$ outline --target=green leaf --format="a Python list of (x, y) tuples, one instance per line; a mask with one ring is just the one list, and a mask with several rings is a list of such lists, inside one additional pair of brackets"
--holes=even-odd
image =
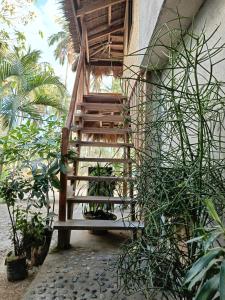
[(225, 261), (223, 261), (221, 265), (220, 274), (219, 290), (220, 294), (220, 300), (224, 300), (225, 298)]
[(59, 165), (58, 160), (55, 160), (51, 165), (48, 171), (48, 173), (49, 175), (54, 174), (54, 175), (58, 173), (59, 171)]
[(51, 183), (54, 188), (59, 189), (60, 189), (60, 182), (57, 176), (52, 176), (51, 179)]
[(199, 241), (202, 241), (203, 237), (204, 238), (203, 234), (202, 236), (196, 237), (187, 241), (187, 244)]
[(206, 282), (201, 289), (197, 295), (195, 299), (196, 300), (212, 300), (214, 295), (215, 295), (218, 290), (220, 278), (219, 275), (215, 275), (210, 279), (206, 281)]
[(65, 164), (61, 163), (60, 164), (60, 170), (63, 174), (67, 174), (67, 166)]
[(214, 259), (210, 261), (207, 267), (202, 269), (191, 281), (188, 287), (189, 288), (187, 289), (191, 291), (193, 287), (194, 287), (196, 283), (202, 280), (210, 268), (215, 265), (222, 260), (219, 259)]
[(202, 271), (203, 268), (206, 268), (211, 261), (218, 256), (224, 253), (224, 250), (221, 248), (216, 248), (210, 251), (206, 254), (198, 259), (187, 273), (184, 284), (188, 284), (198, 273)]
[(214, 220), (222, 227), (223, 227), (222, 221), (221, 220), (219, 216), (216, 211), (215, 207), (211, 199), (206, 199), (205, 202), (205, 204), (209, 213), (209, 214), (213, 219)]
[(205, 251), (207, 251), (212, 244), (223, 232), (221, 229), (217, 229), (219, 230), (214, 230), (208, 234), (208, 239), (205, 241), (204, 246)]

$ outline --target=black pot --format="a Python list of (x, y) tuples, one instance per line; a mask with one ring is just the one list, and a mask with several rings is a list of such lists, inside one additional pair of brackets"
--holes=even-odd
[[(85, 219), (94, 220), (116, 220), (117, 218), (117, 216), (115, 214), (101, 210), (96, 210), (98, 211), (88, 211), (83, 213), (83, 215)], [(99, 230), (91, 230), (89, 231), (93, 234), (99, 235), (103, 235), (108, 232), (106, 231), (108, 230), (103, 230), (97, 229)]]
[(21, 257), (23, 258), (17, 258), (10, 260), (10, 258), (6, 260), (7, 270), (7, 277), (8, 281), (17, 281), (25, 279), (28, 275), (26, 259), (26, 257)]

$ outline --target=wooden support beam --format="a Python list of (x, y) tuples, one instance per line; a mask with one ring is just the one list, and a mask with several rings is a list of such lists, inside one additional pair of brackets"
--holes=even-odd
[(108, 42), (106, 39), (104, 42), (100, 41), (92, 44), (89, 43), (89, 47), (90, 51), (94, 51), (98, 49), (103, 46), (108, 44)]
[(119, 44), (111, 43), (111, 46), (110, 44), (112, 51), (114, 49), (123, 51), (124, 46), (122, 45), (124, 44)]
[(84, 6), (79, 8), (77, 11), (77, 17), (79, 17), (83, 16), (87, 14), (89, 14), (101, 9), (109, 7), (109, 6), (124, 2), (126, 0), (97, 0), (93, 2), (93, 0), (88, 0), (90, 1), (86, 1)]
[(111, 35), (111, 40), (114, 42), (119, 42), (123, 43), (124, 41), (124, 36), (122, 35)]
[(88, 35), (91, 36), (95, 34), (97, 34), (110, 28), (114, 26), (120, 25), (120, 26), (124, 24), (124, 20), (125, 19), (121, 18), (119, 19), (118, 19), (114, 21), (110, 24), (106, 23), (101, 23), (103, 24), (96, 26), (98, 27), (91, 29), (93, 30), (89, 30)]
[(89, 37), (89, 41), (91, 41), (91, 42), (108, 35), (110, 33), (118, 32), (119, 31), (123, 31), (124, 29), (124, 24), (120, 24), (120, 25), (113, 26), (109, 26), (107, 29), (103, 31), (93, 35)]
[(104, 45), (104, 46), (99, 47), (97, 50), (92, 53), (91, 53), (90, 57), (92, 57), (98, 53), (104, 50), (107, 46), (108, 45)]
[[(111, 26), (112, 18), (112, 6), (109, 6), (108, 9), (108, 26)], [(109, 32), (108, 39), (109, 46), (108, 49), (108, 57), (110, 58), (111, 47), (110, 46), (111, 39), (111, 35)]]
[(87, 30), (85, 35), (86, 43), (86, 53), (87, 61), (89, 64), (89, 55), (90, 57), (89, 50), (88, 39)]
[(115, 54), (119, 55), (117, 54), (122, 55), (123, 55), (123, 49), (119, 50), (116, 50), (112, 49), (111, 52), (112, 55)]
[(92, 62), (91, 60), (91, 64), (92, 66), (101, 67), (111, 67), (115, 68), (116, 67), (120, 67), (120, 69), (123, 65), (122, 60), (110, 59), (109, 61), (105, 60), (99, 61), (101, 60), (94, 61)]

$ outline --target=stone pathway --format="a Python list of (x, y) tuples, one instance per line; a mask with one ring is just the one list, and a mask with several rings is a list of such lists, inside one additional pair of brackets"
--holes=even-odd
[(113, 267), (113, 262), (118, 252), (106, 250), (96, 251), (87, 250), (86, 248), (77, 248), (58, 253), (50, 254), (44, 264), (34, 281), (29, 288), (29, 290), (22, 300), (89, 300), (93, 299), (102, 300), (100, 299), (108, 300), (112, 299), (123, 300), (141, 300), (145, 298), (141, 295), (126, 296), (117, 291), (117, 280), (116, 273)]

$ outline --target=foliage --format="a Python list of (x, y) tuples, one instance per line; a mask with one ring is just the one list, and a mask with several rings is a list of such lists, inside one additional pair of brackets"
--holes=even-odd
[(6, 164), (8, 168), (10, 166), (8, 165), (17, 163), (25, 165), (30, 165), (30, 162), (37, 162), (41, 160), (47, 161), (51, 161), (55, 159), (59, 161), (60, 144), (61, 132), (61, 128), (63, 120), (61, 122), (57, 120), (57, 118), (53, 116), (50, 116), (45, 119), (41, 119), (41, 124), (28, 120), (22, 124), (9, 131), (8, 135), (1, 138), (0, 143), (0, 151), (1, 163)]
[(15, 48), (13, 51), (10, 50), (0, 56), (0, 114), (2, 118), (2, 124), (4, 128), (8, 127), (10, 130), (20, 119), (20, 121), (27, 117), (38, 118), (40, 112), (39, 108), (49, 106), (60, 110), (64, 110), (61, 104), (61, 99), (65, 93), (65, 88), (48, 64), (39, 62), (41, 53), (40, 51), (32, 51), (29, 49), (25, 52)]
[[(196, 259), (202, 251), (202, 246), (195, 242), (186, 244), (188, 240), (199, 237), (201, 229), (206, 226), (210, 226), (211, 220), (204, 204), (206, 199), (211, 199), (218, 211), (222, 214), (224, 207), (224, 141), (224, 83), (215, 78), (214, 67), (222, 62), (220, 54), (225, 49), (218, 39), (216, 50), (209, 45), (215, 40), (216, 29), (208, 38), (203, 31), (198, 34), (194, 33), (192, 27), (184, 32), (182, 28), (171, 30), (168, 24), (160, 30), (154, 42), (147, 50), (146, 56), (148, 63), (145, 71), (151, 71), (151, 78), (140, 77), (133, 95), (137, 100), (146, 97), (146, 102), (139, 101), (137, 105), (133, 104), (132, 112), (144, 112), (145, 118), (133, 118), (132, 128), (138, 128), (139, 138), (144, 137), (145, 147), (140, 155), (141, 165), (137, 165), (137, 198), (140, 208), (140, 214), (145, 221), (145, 230), (143, 236), (125, 246), (118, 262), (118, 270), (122, 288), (126, 289), (127, 293), (131, 293), (142, 290), (148, 298), (156, 291), (160, 291), (165, 299), (193, 299), (194, 291), (184, 288), (183, 281), (188, 268)], [(161, 48), (164, 56), (169, 60), (166, 66), (154, 65), (155, 52)], [(142, 83), (147, 86), (147, 95), (141, 87)], [(169, 44), (162, 44), (166, 40), (170, 40)], [(178, 37), (180, 41), (179, 47), (177, 43)]]
[[(60, 162), (60, 123), (51, 117), (46, 120), (41, 127), (29, 120), (24, 124), (10, 131), (8, 136), (6, 136), (1, 140), (2, 162), (8, 168), (12, 168), (17, 171), (10, 172), (8, 176), (2, 177), (0, 189), (0, 197), (4, 199), (7, 205), (11, 222), (12, 234), (12, 239), (14, 246), (14, 251), (16, 256), (21, 256), (28, 247), (39, 245), (43, 243), (45, 228), (51, 228), (55, 206), (55, 193), (54, 188), (59, 189), (60, 185), (57, 175), (61, 169), (65, 169)], [(50, 191), (53, 196), (53, 204), (50, 203)], [(46, 209), (46, 212), (42, 209)]]
[[(225, 270), (225, 250), (223, 246), (215, 247), (215, 244), (218, 238), (224, 245), (225, 237), (225, 228), (222, 221), (217, 213), (212, 201), (209, 199), (206, 200), (206, 205), (210, 216), (215, 223), (209, 228), (205, 228), (203, 233), (204, 234), (193, 240), (189, 241), (189, 243), (194, 243), (198, 242), (203, 249), (203, 255), (199, 259), (195, 261), (190, 269), (186, 275), (184, 284), (188, 287), (189, 290), (193, 290), (196, 295), (195, 299), (198, 300), (225, 299), (225, 282), (224, 278)], [(222, 242), (221, 236), (224, 240)]]
[[(60, 133), (61, 123), (54, 117), (49, 117), (40, 125), (29, 120), (25, 123), (11, 130), (8, 136), (3, 137), (1, 141), (1, 156), (2, 162), (6, 168), (16, 170), (3, 177), (2, 175), (0, 190), (0, 195), (6, 202), (10, 216), (13, 235), (13, 241), (16, 255), (20, 255), (32, 240), (32, 244), (37, 244), (42, 241), (45, 227), (51, 228), (52, 220), (55, 215), (54, 211), (55, 207), (55, 193), (54, 189), (60, 189), (60, 184), (57, 175), (61, 169), (65, 171), (65, 167), (60, 163)], [(53, 203), (50, 202), (50, 192), (53, 196)]]
[[(100, 196), (113, 197), (114, 189), (115, 191), (115, 182), (108, 182), (100, 181), (102, 182), (96, 181), (91, 181), (90, 183), (89, 181), (88, 194), (90, 196)], [(89, 167), (89, 175), (92, 176), (112, 176), (112, 168), (110, 167), (101, 167), (99, 163), (94, 167)], [(97, 204), (93, 203), (95, 204), (89, 204), (89, 211), (95, 212), (95, 213), (99, 210), (107, 210), (107, 211), (112, 208), (111, 206), (103, 204)], [(88, 212), (87, 208), (85, 208), (85, 212)]]
[(21, 175), (14, 172), (8, 176), (1, 180), (0, 191), (0, 195), (5, 201), (7, 206), (10, 219), (12, 236), (12, 240), (14, 248), (14, 252), (15, 256), (23, 256), (25, 252), (25, 248), (23, 242), (23, 237), (20, 230), (21, 228), (17, 227), (17, 222), (19, 222), (20, 210), (17, 206), (17, 199), (24, 200), (26, 194), (30, 191), (31, 185), (29, 180), (25, 179)]
[(35, 17), (35, 15), (31, 8), (31, 4), (35, 1), (29, 0), (19, 0), (15, 1), (11, 0), (2, 0), (0, 6), (0, 22), (5, 24), (9, 26), (16, 25), (14, 24), (20, 22), (25, 25)]
[(60, 31), (56, 33), (51, 35), (48, 39), (49, 46), (52, 46), (56, 44), (56, 46), (54, 51), (55, 59), (59, 61), (61, 65), (64, 65), (66, 59), (70, 64), (73, 63), (74, 59), (73, 43), (72, 40), (69, 30), (68, 25), (63, 19), (59, 19), (59, 22), (62, 26), (62, 31)]

